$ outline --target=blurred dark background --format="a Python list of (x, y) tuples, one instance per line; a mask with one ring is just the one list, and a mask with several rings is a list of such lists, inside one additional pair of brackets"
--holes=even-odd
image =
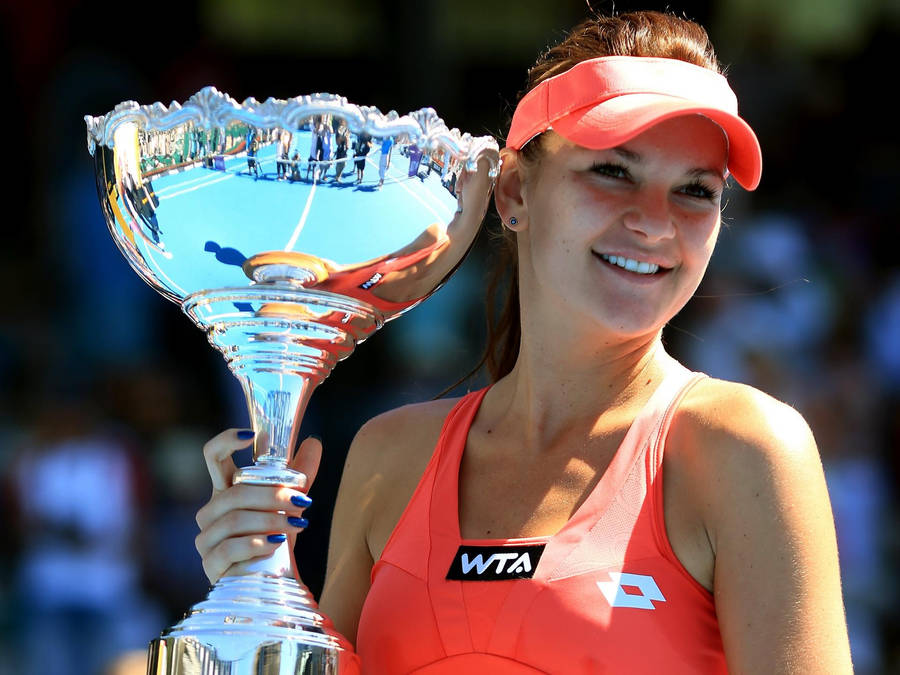
[[(192, 0), (133, 4), (35, 0), (0, 6), (6, 149), (4, 246), (0, 249), (0, 284), (10, 291), (0, 324), (0, 480), (5, 537), (0, 538), (0, 673), (143, 673), (140, 661), (108, 666), (117, 656), (143, 645), (206, 593), (207, 585), (193, 545), (195, 511), (210, 495), (199, 447), (222, 428), (248, 424), (240, 389), (202, 335), (178, 309), (143, 285), (115, 249), (99, 211), (82, 116), (104, 114), (122, 100), (181, 102), (209, 83), (239, 99), (328, 91), (388, 111), (435, 107), (448, 124), (472, 133), (502, 135), (526, 70), (537, 54), (587, 14), (584, 0), (402, 0), (305, 3), (280, 0)], [(852, 645), (858, 673), (899, 673), (897, 478), (900, 435), (900, 271), (895, 260), (900, 145), (893, 103), (900, 16), (898, 0), (690, 0), (673, 5), (616, 2), (614, 10), (671, 9), (707, 26), (766, 156), (762, 185), (756, 193), (730, 190), (719, 247), (700, 293), (667, 331), (668, 347), (692, 368), (757, 385), (803, 411), (817, 433), (835, 511)], [(317, 594), (321, 587), (331, 508), (347, 446), (362, 421), (390, 407), (435, 396), (476, 363), (483, 338), (483, 297), (490, 239), (484, 235), (454, 279), (427, 302), (369, 340), (319, 388), (304, 422), (304, 432), (323, 436), (327, 454), (298, 547), (303, 576)], [(609, 12), (613, 4), (596, 1), (593, 8)], [(456, 391), (483, 384), (478, 377)]]

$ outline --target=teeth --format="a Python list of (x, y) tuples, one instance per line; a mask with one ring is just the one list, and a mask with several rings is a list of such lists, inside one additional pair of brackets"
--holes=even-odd
[(641, 262), (619, 256), (614, 256), (601, 254), (601, 258), (610, 263), (618, 266), (630, 271), (642, 274), (655, 274), (659, 269), (659, 265), (653, 263)]

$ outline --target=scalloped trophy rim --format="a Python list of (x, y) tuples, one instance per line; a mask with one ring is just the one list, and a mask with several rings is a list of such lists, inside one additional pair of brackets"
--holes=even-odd
[(467, 170), (475, 170), (478, 160), (485, 156), (491, 163), (489, 175), (496, 178), (500, 167), (498, 142), (491, 136), (476, 136), (460, 132), (458, 128), (448, 128), (433, 108), (427, 107), (400, 116), (394, 109), (385, 114), (374, 106), (362, 106), (351, 103), (345, 97), (328, 93), (315, 93), (284, 99), (270, 97), (261, 103), (254, 97), (247, 97), (242, 103), (212, 86), (205, 86), (182, 104), (173, 100), (168, 107), (159, 102), (144, 106), (132, 100), (121, 102), (111, 111), (101, 116), (85, 115), (88, 151), (93, 157), (97, 145), (113, 148), (116, 129), (127, 122), (135, 123), (143, 130), (164, 131), (190, 121), (205, 127), (224, 127), (228, 122), (241, 121), (263, 129), (278, 128), (298, 129), (300, 121), (315, 115), (328, 114), (338, 115), (346, 120), (350, 131), (357, 134), (363, 132), (377, 138), (407, 134), (420, 148), (432, 150), (442, 147), (450, 150), (456, 159), (465, 160)]

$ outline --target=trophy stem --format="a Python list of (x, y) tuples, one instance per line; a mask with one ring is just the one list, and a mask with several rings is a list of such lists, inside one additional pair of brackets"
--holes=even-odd
[[(223, 354), (230, 369), (242, 384), (255, 434), (252, 465), (243, 468), (234, 476), (234, 482), (274, 486), (304, 487), (305, 476), (289, 467), (303, 415), (314, 390), (330, 373), (336, 363), (350, 354), (357, 345), (383, 324), (383, 316), (369, 305), (353, 299), (321, 291), (311, 291), (283, 282), (264, 282), (248, 287), (197, 292), (187, 297), (181, 308), (207, 333), (210, 343)], [(284, 543), (266, 558), (244, 565), (241, 572), (291, 580), (297, 575), (288, 544)]]
[(235, 481), (276, 486), (300, 486), (303, 478), (289, 467), (301, 421), (313, 391), (329, 374), (338, 361), (348, 357), (355, 347), (383, 324), (384, 318), (375, 308), (361, 301), (323, 291), (312, 291), (284, 282), (265, 282), (242, 288), (229, 288), (195, 293), (186, 297), (181, 308), (208, 336), (209, 341), (223, 356), (244, 390), (255, 435), (252, 466), (241, 469)]
[[(208, 335), (209, 341), (221, 352), (245, 391), (255, 434), (254, 463), (238, 472), (234, 482), (279, 486), (298, 486), (302, 475), (288, 467), (302, 417), (314, 389), (355, 346), (383, 324), (380, 312), (362, 302), (325, 292), (310, 291), (285, 284), (262, 283), (250, 287), (199, 292), (187, 297), (181, 307)], [(206, 599), (191, 608), (183, 620), (151, 643), (148, 674), (155, 675), (332, 675), (358, 672), (358, 660), (349, 641), (334, 630), (329, 619), (319, 612), (314, 598), (296, 575), (292, 551), (286, 541), (269, 557), (242, 565), (243, 575), (221, 578), (211, 589)]]
[[(292, 450), (295, 446), (300, 424), (313, 391), (327, 374), (274, 370), (269, 366), (259, 369), (252, 359), (234, 359), (229, 365), (242, 384), (247, 400), (253, 429), (257, 432), (254, 439), (253, 464), (238, 470), (233, 477), (234, 484), (247, 484), (306, 488), (306, 478), (303, 474), (289, 467)], [(271, 555), (245, 563), (241, 568), (243, 573), (291, 579), (296, 577), (296, 568), (288, 540), (278, 546)]]
[(327, 374), (282, 371), (277, 373), (269, 364), (260, 371), (257, 364), (235, 359), (228, 364), (241, 383), (247, 400), (252, 427), (255, 432), (252, 465), (239, 470), (235, 477), (235, 483), (247, 483), (303, 487), (303, 476), (289, 468), (293, 450), (296, 446), (300, 424), (313, 391)]

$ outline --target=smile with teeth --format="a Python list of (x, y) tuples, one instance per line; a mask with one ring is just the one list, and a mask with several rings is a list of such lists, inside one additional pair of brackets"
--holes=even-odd
[(618, 256), (603, 254), (599, 254), (600, 258), (609, 263), (639, 274), (654, 274), (659, 271), (660, 267), (658, 264), (646, 262), (640, 262), (636, 260)]

